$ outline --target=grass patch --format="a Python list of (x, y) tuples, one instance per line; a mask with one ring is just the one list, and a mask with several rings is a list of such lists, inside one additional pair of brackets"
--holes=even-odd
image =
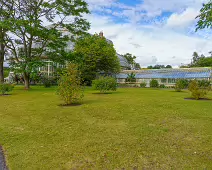
[[(212, 133), (211, 129), (212, 121), (212, 108), (211, 101), (193, 101), (183, 99), (190, 96), (189, 92), (181, 93), (174, 93), (169, 90), (139, 89), (124, 88), (118, 89), (118, 91), (108, 95), (93, 95), (94, 91), (88, 87), (85, 91), (85, 97), (81, 106), (77, 107), (64, 107), (58, 106), (61, 102), (58, 96), (56, 96), (54, 87), (46, 88), (33, 86), (29, 91), (22, 90), (24, 87), (16, 87), (12, 95), (6, 97), (0, 96), (0, 144), (4, 148), (8, 165), (10, 169), (20, 170), (27, 169), (62, 169), (66, 170), (75, 169), (146, 169), (212, 169)], [(212, 97), (211, 92), (208, 97)]]

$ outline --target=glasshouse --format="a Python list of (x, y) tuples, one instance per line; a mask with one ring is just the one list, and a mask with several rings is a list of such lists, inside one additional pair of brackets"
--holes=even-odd
[(153, 69), (133, 70), (127, 70), (123, 71), (119, 74), (116, 76), (118, 83), (122, 84), (127, 83), (128, 83), (127, 80), (129, 77), (130, 76), (134, 76), (135, 82), (135, 84), (146, 83), (147, 85), (147, 87), (149, 87), (150, 81), (153, 79), (157, 80), (160, 83), (158, 84), (163, 84), (167, 86), (171, 86), (175, 84), (177, 79), (186, 79), (190, 80), (194, 79), (201, 80), (205, 79), (206, 80), (211, 80), (212, 76), (212, 69), (210, 68), (180, 68), (178, 69)]

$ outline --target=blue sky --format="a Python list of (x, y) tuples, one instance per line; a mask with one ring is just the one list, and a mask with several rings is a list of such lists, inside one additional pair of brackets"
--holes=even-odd
[(212, 35), (210, 30), (205, 30), (197, 32), (194, 31), (196, 22), (195, 18), (199, 13), (199, 11), (203, 3), (207, 2), (209, 0), (85, 0), (88, 2), (91, 13), (90, 15), (85, 16), (91, 23), (91, 27), (90, 32), (93, 33), (103, 31), (106, 38), (108, 38), (112, 40), (118, 53), (123, 54), (128, 52), (137, 56), (137, 61), (143, 66), (158, 64), (171, 64), (176, 67), (184, 63), (189, 63), (193, 52), (195, 51), (206, 54), (211, 51), (212, 43), (211, 41)]

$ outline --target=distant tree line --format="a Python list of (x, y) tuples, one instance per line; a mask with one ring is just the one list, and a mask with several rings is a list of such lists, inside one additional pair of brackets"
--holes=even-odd
[(210, 53), (209, 51), (209, 56), (206, 56), (202, 54), (201, 55), (196, 52), (193, 53), (193, 57), (191, 63), (189, 64), (180, 66), (181, 68), (185, 68), (200, 67), (212, 67), (212, 50)]
[(151, 69), (159, 69), (172, 68), (172, 66), (170, 65), (164, 66), (166, 65), (159, 65), (151, 66), (151, 65), (146, 68)]

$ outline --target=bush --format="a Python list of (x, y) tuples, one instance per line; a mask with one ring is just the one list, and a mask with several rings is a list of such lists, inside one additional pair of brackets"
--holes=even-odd
[(162, 84), (158, 87), (161, 88), (165, 88), (167, 87), (163, 84)]
[(144, 82), (140, 84), (141, 89), (142, 88), (145, 88), (147, 84), (147, 83)]
[(101, 93), (105, 93), (107, 91), (116, 91), (117, 87), (117, 84), (116, 79), (115, 79), (111, 77), (100, 77), (99, 79), (95, 80), (92, 81), (92, 85), (95, 90), (99, 90)]
[(159, 84), (157, 80), (153, 79), (150, 81), (150, 87), (154, 88), (158, 88), (159, 86)]
[(42, 81), (43, 84), (45, 88), (47, 88), (51, 87), (52, 83), (51, 79), (46, 77), (44, 77)]
[(189, 87), (189, 91), (191, 91), (191, 93), (192, 97), (196, 99), (197, 100), (206, 96), (210, 89), (210, 86), (206, 87), (202, 87), (200, 83), (199, 85), (199, 82), (195, 80), (194, 80), (190, 82)]
[(4, 95), (13, 90), (14, 86), (15, 85), (9, 84), (3, 84), (5, 83), (2, 84), (1, 82), (0, 87), (0, 92), (3, 96)]
[(58, 88), (57, 92), (65, 103), (67, 105), (73, 104), (77, 104), (81, 102), (83, 97), (84, 97), (83, 92), (83, 88), (81, 85), (81, 81), (80, 74), (78, 70), (78, 68), (76, 64), (70, 63), (64, 71), (61, 76), (58, 82)]
[(200, 80), (198, 81), (199, 87), (203, 88), (207, 88), (211, 86), (211, 82), (207, 80)]
[(189, 82), (188, 80), (184, 79), (178, 79), (175, 85), (175, 91), (179, 92), (183, 91), (181, 90), (184, 89), (188, 88)]

